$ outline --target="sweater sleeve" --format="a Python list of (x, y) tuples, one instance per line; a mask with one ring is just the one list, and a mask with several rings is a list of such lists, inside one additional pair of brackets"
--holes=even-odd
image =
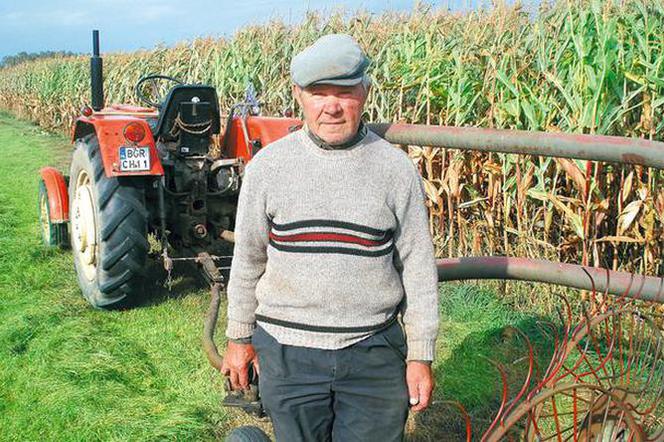
[(428, 213), (424, 202), (425, 195), (422, 180), (417, 170), (413, 167), (409, 185), (404, 188), (396, 189), (396, 208), (397, 227), (395, 233), (395, 243), (394, 266), (400, 274), (405, 294), (403, 306), (403, 319), (408, 347), (407, 360), (416, 360), (433, 361), (435, 354), (435, 343), (439, 328), (438, 303), (438, 282), (433, 243), (429, 229)]
[(261, 175), (259, 164), (255, 164), (256, 158), (246, 166), (238, 200), (236, 216), (234, 249), (227, 292), (228, 305), (226, 337), (233, 339), (245, 338), (252, 335), (255, 327), (255, 312), (257, 305), (255, 289), (258, 282), (265, 271), (267, 260), (267, 253), (269, 226), (266, 211), (266, 187), (263, 181), (265, 177)]

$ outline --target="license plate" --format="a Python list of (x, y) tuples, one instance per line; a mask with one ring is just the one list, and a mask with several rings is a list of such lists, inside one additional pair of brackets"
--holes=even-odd
[(119, 171), (145, 171), (150, 170), (150, 162), (149, 147), (120, 147), (119, 156), (120, 160)]

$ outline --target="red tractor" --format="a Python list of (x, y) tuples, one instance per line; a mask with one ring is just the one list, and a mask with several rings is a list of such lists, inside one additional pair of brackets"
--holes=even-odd
[[(93, 30), (93, 56), (91, 60), (92, 106), (83, 109), (72, 130), (74, 149), (68, 180), (52, 167), (41, 170), (40, 202), (44, 241), (51, 246), (71, 246), (81, 292), (94, 307), (108, 309), (132, 306), (143, 297), (150, 235), (158, 241), (165, 267), (170, 271), (174, 260), (191, 260), (200, 264), (211, 282), (223, 282), (218, 267), (231, 255), (236, 206), (244, 167), (259, 149), (288, 133), (288, 129), (301, 124), (295, 119), (258, 117), (257, 101), (248, 93), (247, 102), (232, 107), (217, 155), (212, 155), (214, 137), (220, 134), (221, 126), (217, 94), (213, 87), (197, 84), (183, 84), (176, 79), (161, 75), (149, 75), (140, 79), (136, 86), (137, 97), (149, 107), (122, 105), (103, 106), (102, 60), (99, 56), (98, 32)], [(164, 99), (156, 101), (144, 92), (146, 87), (161, 82), (174, 83)]]

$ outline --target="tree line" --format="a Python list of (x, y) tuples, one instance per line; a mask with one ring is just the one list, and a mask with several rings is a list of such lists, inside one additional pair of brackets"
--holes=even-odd
[(4, 56), (0, 62), (0, 68), (15, 66), (24, 62), (38, 59), (59, 57), (80, 55), (70, 51), (45, 51), (28, 53), (28, 52), (23, 51), (13, 55)]

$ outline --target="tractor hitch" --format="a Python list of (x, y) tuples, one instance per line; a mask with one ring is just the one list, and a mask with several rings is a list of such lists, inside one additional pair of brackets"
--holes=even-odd
[[(221, 299), (221, 290), (224, 284), (224, 279), (214, 261), (214, 257), (206, 253), (200, 253), (195, 260), (202, 268), (203, 273), (211, 282), (211, 301), (205, 319), (202, 346), (209, 362), (213, 367), (221, 372), (224, 358), (220, 355), (214, 339), (214, 334), (218, 318)], [(259, 397), (258, 386), (258, 374), (251, 364), (249, 370), (249, 377), (250, 381), (249, 388), (244, 390), (233, 390), (229, 378), (226, 378), (224, 386), (226, 393), (221, 405), (228, 407), (239, 408), (256, 417), (261, 418), (266, 416)]]
[(225, 379), (224, 387), (226, 394), (221, 404), (226, 407), (240, 408), (247, 413), (261, 419), (266, 416), (265, 411), (260, 400), (258, 382), (258, 376), (252, 364), (249, 367), (249, 377), (250, 381), (248, 389), (242, 390), (233, 390), (229, 378)]

